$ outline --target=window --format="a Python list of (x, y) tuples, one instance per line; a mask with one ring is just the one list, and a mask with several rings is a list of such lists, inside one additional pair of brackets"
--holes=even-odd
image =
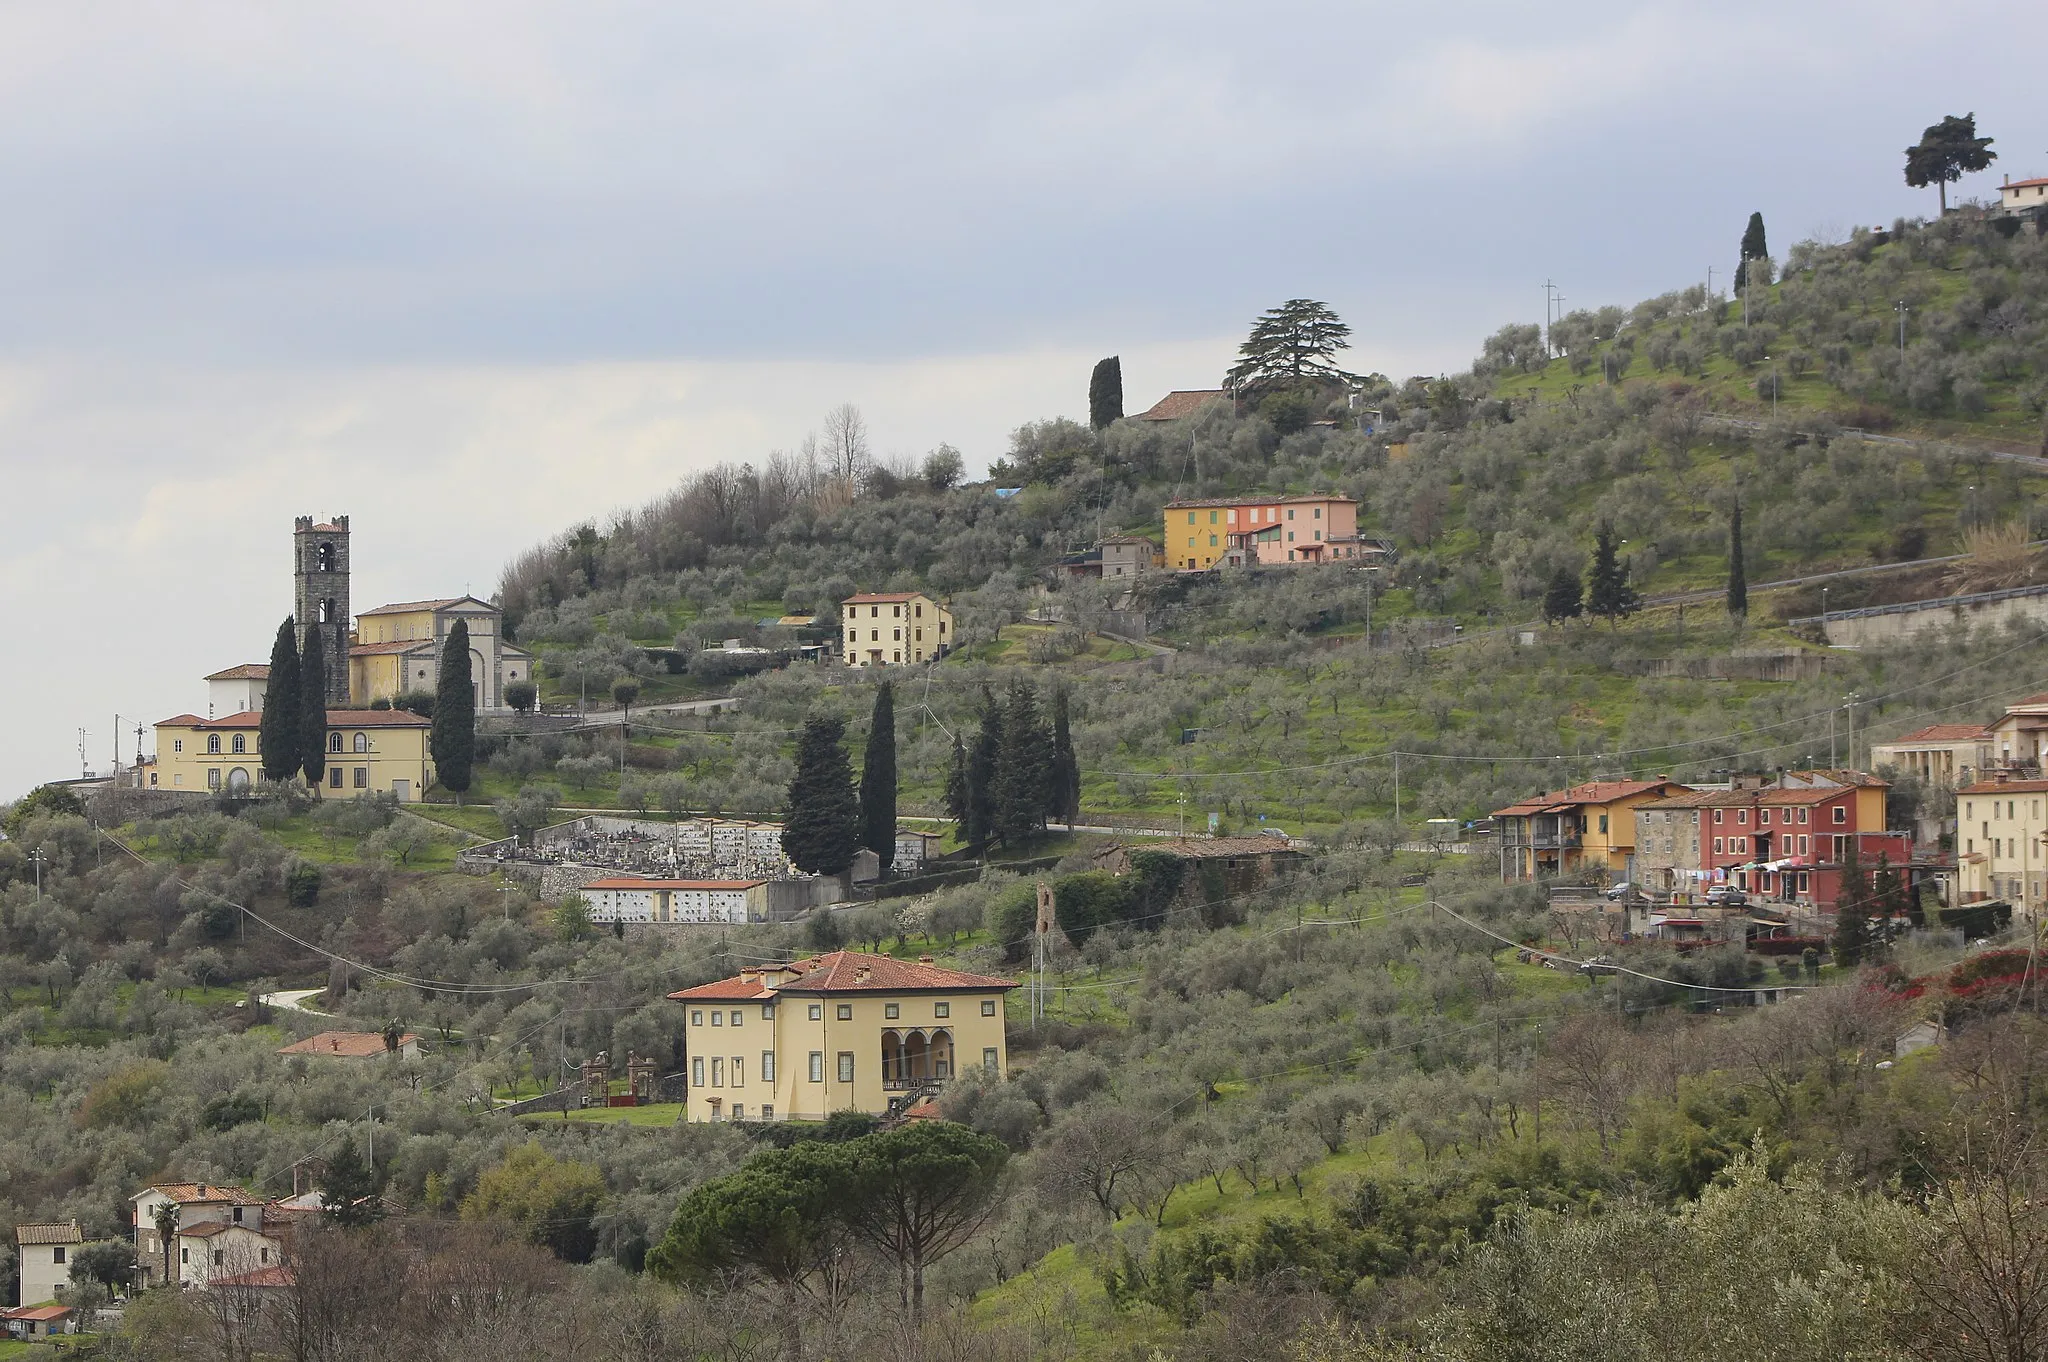
[(221, 772), (217, 769), (210, 769), (206, 772), (208, 789), (218, 791), (221, 787)]
[(1798, 880), (1797, 891), (1803, 893), (1809, 891), (1810, 877), (1808, 872), (1800, 872), (1798, 876)]
[(715, 1056), (710, 1059), (711, 1079), (711, 1086), (715, 1088), (723, 1086), (724, 1070), (724, 1058)]
[(1809, 853), (1809, 838), (1803, 835), (1798, 838), (1800, 855)]
[(1209, 546), (1213, 547), (1217, 546), (1218, 540), (1217, 536), (1212, 533), (1209, 537)]
[(902, 629), (899, 627), (892, 631), (892, 641), (901, 641), (902, 637)]
[(180, 1247), (180, 1260), (181, 1264), (189, 1265), (190, 1261), (190, 1251), (189, 1247)]
[(1723, 838), (1714, 838), (1713, 850), (1716, 855), (1724, 854)]
[(823, 1052), (809, 1052), (808, 1078), (810, 1082), (819, 1083), (824, 1080), (824, 1057)]
[(1600, 834), (1604, 835), (1608, 833), (1609, 827), (1609, 815), (1605, 814), (1601, 814), (1598, 818), (1598, 830)]
[(704, 1013), (700, 1010), (693, 1010), (691, 1014), (691, 1025), (696, 1026), (700, 1026), (704, 1025)]
[(694, 1057), (691, 1062), (691, 1085), (700, 1088), (705, 1086), (705, 1060), (701, 1057)]
[(737, 1009), (733, 1009), (730, 1013), (729, 1024), (734, 1027), (740, 1027), (743, 1023), (743, 1014), (741, 1010)]
[(1838, 805), (1833, 808), (1833, 822), (1837, 825), (1842, 825), (1846, 823), (1846, 806)]
[(182, 753), (182, 739), (174, 739), (173, 746), (174, 753)]
[(342, 788), (344, 777), (342, 768), (337, 766), (329, 769), (329, 787), (337, 789)]
[(744, 1119), (744, 1109), (742, 1104), (735, 1102), (731, 1110), (731, 1120), (738, 1121)]
[(760, 1109), (760, 1120), (765, 1121), (772, 1121), (775, 1119), (773, 1106), (764, 1104)]
[(236, 733), (231, 737), (231, 751), (236, 754), (244, 754), (247, 750), (246, 734)]
[(1313, 518), (1317, 519), (1321, 519), (1322, 507), (1316, 507), (1313, 511)]
[(1748, 822), (1748, 809), (1741, 809), (1737, 811), (1737, 820), (1738, 824), (1746, 826)]
[(218, 1249), (214, 1249), (212, 1261), (214, 1266), (218, 1267), (224, 1265), (224, 1250)]
[(738, 1087), (744, 1086), (743, 1067), (743, 1057), (736, 1056), (731, 1058), (731, 1072), (732, 1086)]
[(818, 1021), (822, 1020), (822, 1005), (814, 1003), (808, 1006), (808, 1019), (811, 1021)]
[(363, 732), (356, 732), (353, 738), (353, 751), (361, 755), (369, 752), (369, 742), (367, 734)]
[(775, 1055), (773, 1050), (763, 1050), (760, 1057), (761, 1082), (772, 1084), (775, 1080)]
[(344, 744), (343, 735), (339, 732), (331, 732), (328, 736), (328, 752), (338, 754), (344, 752)]
[(900, 1016), (900, 1005), (895, 1003), (887, 1003), (885, 1006), (885, 1019), (898, 1019)]
[(996, 1015), (996, 1003), (993, 999), (981, 1001), (981, 1015), (985, 1017), (992, 1017)]
[(950, 1014), (950, 1003), (942, 1001), (934, 1004), (934, 1016), (937, 1018), (948, 1018)]
[(1287, 510), (1287, 519), (1291, 521), (1295, 519), (1295, 511), (1292, 507)]
[(836, 1011), (836, 1018), (843, 1021), (851, 1020), (853, 1015), (853, 1009), (851, 1004), (837, 1004)]
[(770, 1004), (763, 1004), (761, 1007), (761, 1017), (763, 1021), (773, 1021), (775, 1014), (775, 1008), (772, 1003)]
[(232, 1208), (232, 1218), (233, 1222), (238, 1224), (242, 1222), (243, 1218), (243, 1207), (237, 1206)]
[(207, 735), (207, 752), (212, 755), (221, 753), (220, 736), (217, 732)]
[(999, 1073), (1000, 1068), (998, 1048), (994, 1047), (985, 1047), (983, 1051), (983, 1069), (989, 1073), (994, 1074)]
[(1713, 811), (1713, 822), (1720, 825), (1724, 820), (1724, 811), (1718, 808)]
[(1802, 826), (1808, 822), (1808, 811), (1805, 807), (1798, 810), (1798, 821)]
[[(53, 1256), (52, 1261), (54, 1265), (62, 1265), (66, 1263), (66, 1248), (63, 1246), (58, 1246), (53, 1249)], [(236, 1217), (239, 1218), (239, 1210)]]
[(710, 1024), (714, 1027), (722, 1027), (724, 1023), (725, 1015), (723, 1011), (714, 1009), (710, 1015)]
[(854, 1080), (854, 1056), (852, 1052), (839, 1052), (837, 1056), (837, 1069), (838, 1081), (844, 1084), (851, 1084)]
[(356, 767), (353, 771), (353, 779), (352, 784), (355, 789), (367, 789), (369, 784), (368, 777), (368, 768)]
[(1209, 523), (1213, 525), (1218, 523), (1219, 519), (1219, 513), (1213, 509), (1210, 513)]
[(1759, 826), (1769, 825), (1771, 821), (1771, 811), (1768, 809), (1760, 809), (1758, 813), (1758, 820)]

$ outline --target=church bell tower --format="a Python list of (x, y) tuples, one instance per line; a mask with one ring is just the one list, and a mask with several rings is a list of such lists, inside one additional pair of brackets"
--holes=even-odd
[[(342, 515), (317, 525), (311, 516), (296, 517), (294, 533), (294, 617), (298, 626), (301, 653), (309, 630), (320, 630), (324, 656), (324, 696), (328, 708), (346, 708), (349, 702), (349, 626), (351, 618), (349, 592), (349, 517)], [(301, 677), (302, 695), (312, 679)]]

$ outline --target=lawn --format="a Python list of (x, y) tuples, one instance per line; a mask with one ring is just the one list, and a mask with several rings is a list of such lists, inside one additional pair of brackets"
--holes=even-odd
[(683, 1105), (679, 1103), (656, 1103), (635, 1107), (613, 1107), (570, 1110), (565, 1116), (559, 1112), (529, 1114), (520, 1118), (526, 1122), (562, 1121), (662, 1128), (673, 1126), (682, 1119)]

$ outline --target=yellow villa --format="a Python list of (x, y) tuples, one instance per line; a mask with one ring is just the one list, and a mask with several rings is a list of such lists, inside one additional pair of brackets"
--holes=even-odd
[[(430, 720), (402, 710), (329, 710), (329, 735), (323, 791), (329, 796), (358, 797), (367, 793), (394, 793), (401, 802), (416, 802), (434, 780), (429, 746)], [(261, 781), (260, 711), (249, 711), (215, 719), (183, 714), (155, 724), (157, 759), (148, 779), (154, 788), (237, 793)]]
[(850, 665), (859, 667), (915, 664), (943, 656), (955, 642), (953, 613), (922, 592), (856, 594), (841, 602), (842, 627), (844, 631), (844, 660)]
[(999, 1076), (1007, 1072), (1005, 997), (1015, 982), (937, 967), (928, 955), (915, 962), (841, 950), (785, 965), (773, 965), (667, 995), (686, 1007), (688, 1070), (686, 1118), (693, 1122), (822, 1118), (851, 1109), (881, 1116), (902, 1109), (971, 1066)]
[(448, 634), (458, 620), (468, 625), (474, 703), (480, 712), (506, 709), (505, 686), (533, 676), (534, 655), (504, 639), (502, 611), (488, 602), (466, 597), (387, 604), (359, 615), (349, 651), (349, 693), (353, 703), (364, 704), (410, 692), (435, 690), (440, 656)]

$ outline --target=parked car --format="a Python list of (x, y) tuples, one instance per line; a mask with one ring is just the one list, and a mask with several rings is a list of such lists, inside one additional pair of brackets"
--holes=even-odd
[(1748, 905), (1748, 898), (1743, 890), (1725, 887), (1717, 887), (1710, 890), (1706, 896), (1706, 902), (1709, 906), (1722, 907), (1744, 907)]

